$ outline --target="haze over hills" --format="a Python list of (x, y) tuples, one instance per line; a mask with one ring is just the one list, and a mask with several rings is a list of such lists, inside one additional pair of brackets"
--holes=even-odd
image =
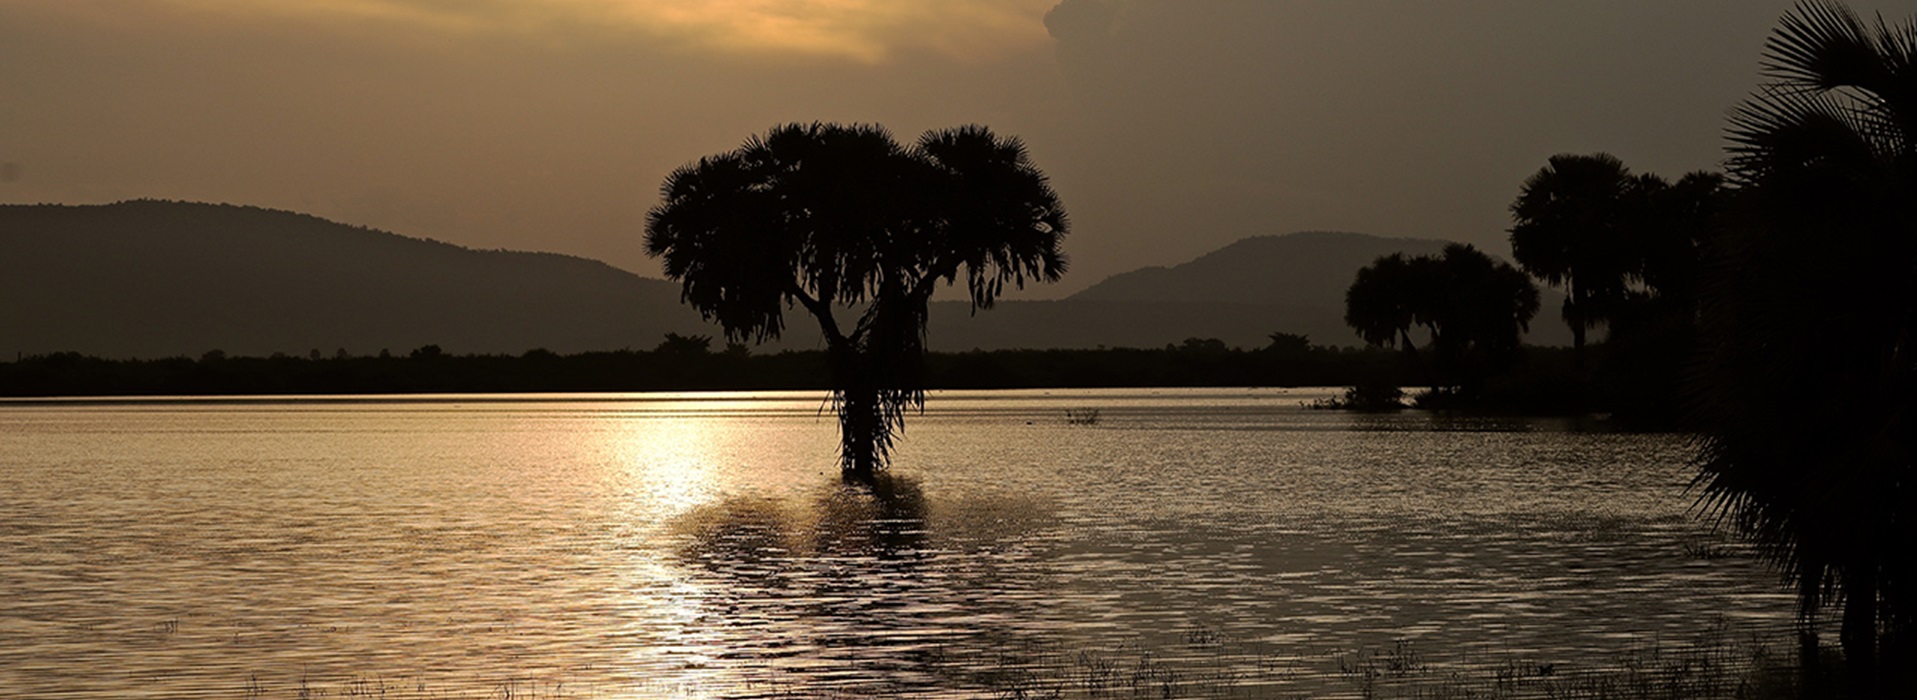
[(1259, 236), (1243, 239), (1191, 261), (1171, 267), (1149, 267), (1115, 275), (1068, 298), (1077, 301), (1131, 301), (1253, 303), (1294, 306), (1342, 305), (1344, 290), (1350, 285), (1356, 270), (1387, 254), (1425, 255), (1438, 253), (1449, 242), (1431, 239), (1387, 238), (1344, 232), (1308, 231), (1282, 235)]
[(699, 315), (679, 304), (676, 284), (631, 274), (596, 261), (553, 254), (475, 250), (330, 222), (305, 215), (246, 207), (135, 200), (106, 206), (0, 206), (0, 349), (10, 356), (68, 350), (111, 357), (196, 356), (213, 348), (235, 354), (393, 352), (436, 343), (450, 352), (521, 352), (539, 346), (558, 352), (653, 346), (667, 332), (704, 332)]
[[(1150, 267), (1115, 275), (1067, 298), (1066, 302), (1116, 304), (1150, 302), (1167, 323), (1214, 330), (1193, 335), (1222, 338), (1233, 345), (1252, 346), (1274, 331), (1308, 335), (1316, 343), (1327, 345), (1355, 345), (1360, 342), (1343, 320), (1344, 294), (1359, 269), (1386, 254), (1437, 255), (1450, 241), (1408, 238), (1389, 238), (1346, 232), (1310, 231), (1246, 238), (1185, 263), (1168, 267)], [(1557, 316), (1563, 298), (1557, 291), (1541, 290), (1541, 307), (1525, 340), (1540, 345), (1569, 345), (1570, 333)]]
[[(194, 356), (215, 349), (238, 355), (402, 352), (433, 343), (452, 353), (519, 353), (538, 347), (561, 353), (655, 347), (666, 333), (718, 336), (718, 329), (680, 303), (677, 283), (633, 274), (596, 261), (556, 254), (477, 250), (341, 224), (301, 214), (237, 206), (136, 200), (101, 206), (0, 205), (0, 353), (12, 356), (74, 351), (106, 357)], [(934, 350), (1032, 348), (1156, 347), (1194, 337), (1217, 338), (1237, 347), (1261, 347), (1272, 332), (1305, 333), (1319, 344), (1354, 345), (1357, 341), (1342, 320), (1342, 295), (1356, 269), (1387, 252), (1434, 253), (1444, 242), (1315, 232), (1247, 239), (1185, 264), (1116, 275), (1062, 301), (1003, 302), (974, 316), (965, 302), (935, 302), (927, 339)], [(787, 337), (769, 349), (808, 349), (820, 346), (816, 327), (799, 316), (788, 318)], [(1569, 338), (1555, 318), (1556, 301), (1548, 298), (1536, 326)], [(1532, 341), (1562, 344), (1547, 331)]]

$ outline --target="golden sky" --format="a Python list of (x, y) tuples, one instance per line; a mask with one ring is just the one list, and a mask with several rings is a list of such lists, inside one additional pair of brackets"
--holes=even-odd
[[(0, 203), (98, 203), (143, 197), (258, 205), (474, 247), (558, 252), (598, 259), (649, 276), (661, 274), (640, 246), (645, 214), (667, 172), (785, 122), (879, 122), (907, 141), (927, 130), (976, 123), (1024, 140), (1072, 213), (1071, 274), (1060, 284), (1029, 290), (1027, 299), (1064, 295), (1143, 266), (1179, 264), (1249, 236), (1324, 229), (1469, 242), (1494, 253), (1508, 250), (1509, 206), (1523, 180), (1556, 153), (1612, 152), (1633, 168), (1673, 177), (1722, 165), (1724, 114), (1757, 87), (1764, 39), (1795, 0), (1608, 0), (1596, 2), (1377, 0), (0, 0)], [(1917, 0), (1851, 0), (1856, 11), (1897, 21), (1917, 14)]]
[[(119, 0), (120, 10), (139, 2), (198, 15), (208, 21), (275, 20), (335, 24), (380, 25), (424, 32), (516, 34), (550, 39), (586, 29), (609, 34), (628, 33), (700, 49), (763, 55), (796, 54), (879, 63), (903, 51), (929, 51), (960, 59), (983, 57), (1004, 50), (1038, 45), (1049, 41), (1041, 20), (1056, 0)], [(91, 0), (68, 0), (91, 6)]]

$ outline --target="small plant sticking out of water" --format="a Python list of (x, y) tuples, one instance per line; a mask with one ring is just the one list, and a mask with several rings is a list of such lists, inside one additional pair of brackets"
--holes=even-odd
[(953, 675), (969, 678), (997, 698), (1050, 698), (1095, 700), (1183, 698), (1187, 699), (1349, 697), (1370, 700), (1777, 700), (1800, 697), (1796, 671), (1787, 659), (1777, 658), (1756, 636), (1740, 641), (1720, 622), (1694, 639), (1676, 644), (1654, 642), (1600, 658), (1541, 659), (1516, 657), (1493, 659), (1399, 639), (1384, 647), (1350, 647), (1279, 654), (1261, 643), (1238, 640), (1223, 632), (1202, 626), (1185, 629), (1179, 641), (1158, 647), (1135, 641), (1093, 650), (1075, 650), (1034, 642), (1001, 656), (990, 672)]
[(1201, 625), (1188, 628), (1184, 634), (1185, 642), (1189, 647), (1215, 647), (1224, 641), (1223, 635), (1215, 629)]
[[(1836, 675), (1806, 680), (1788, 658), (1777, 656), (1755, 636), (1741, 640), (1720, 622), (1691, 640), (1676, 644), (1653, 642), (1605, 657), (1546, 660), (1524, 657), (1486, 658), (1446, 646), (1400, 639), (1385, 647), (1316, 647), (1280, 652), (1263, 642), (1236, 639), (1228, 633), (1201, 625), (1184, 629), (1178, 637), (1097, 642), (1067, 642), (1043, 637), (1007, 636), (994, 642), (982, 658), (940, 647), (926, 652), (919, 670), (946, 681), (937, 697), (986, 697), (1010, 700), (1235, 700), (1243, 698), (1364, 698), (1368, 700), (1775, 700), (1835, 697)], [(245, 685), (245, 698), (379, 698), (385, 700), (590, 700), (602, 698), (683, 696), (646, 683), (620, 691), (591, 684), (516, 675), (503, 680), (429, 687), (425, 681), (374, 675), (311, 682), (303, 671), (293, 687), (272, 688), (254, 674)], [(894, 697), (905, 693), (836, 692), (816, 685), (772, 685), (711, 691), (726, 697), (795, 698)]]
[(1375, 698), (1379, 679), (1403, 679), (1426, 670), (1420, 654), (1414, 649), (1409, 639), (1397, 639), (1389, 650), (1381, 651), (1366, 649), (1360, 649), (1349, 654), (1341, 654), (1338, 659), (1340, 674), (1358, 683), (1365, 698)]
[(362, 677), (357, 677), (348, 682), (344, 690), (345, 697), (385, 698), (391, 688), (382, 676), (370, 679)]
[(1710, 561), (1727, 558), (1733, 555), (1732, 550), (1722, 543), (1699, 538), (1685, 540), (1680, 544), (1684, 553), (1688, 558)]
[(1078, 409), (1065, 409), (1066, 423), (1070, 425), (1095, 425), (1099, 423), (1101, 416), (1100, 410), (1095, 408), (1080, 408)]
[(244, 697), (248, 700), (261, 700), (290, 697), (306, 700), (322, 698), (366, 698), (378, 700), (584, 700), (609, 696), (601, 692), (589, 691), (582, 693), (568, 687), (564, 681), (521, 678), (512, 678), (491, 683), (489, 688), (467, 684), (432, 688), (425, 680), (414, 679), (409, 683), (391, 681), (383, 676), (360, 676), (329, 682), (311, 680), (303, 671), (295, 687), (285, 694), (270, 692), (255, 673), (251, 676), (246, 686)]
[(1401, 388), (1391, 385), (1363, 384), (1347, 388), (1342, 396), (1319, 399), (1308, 404), (1309, 408), (1321, 410), (1346, 410), (1366, 412), (1384, 412), (1401, 410), (1406, 407), (1404, 401), (1405, 395)]

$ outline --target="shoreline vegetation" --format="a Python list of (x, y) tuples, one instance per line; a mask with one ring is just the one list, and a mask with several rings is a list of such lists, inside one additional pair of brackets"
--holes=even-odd
[[(1721, 619), (1695, 636), (1679, 639), (1639, 639), (1615, 651), (1581, 659), (1540, 657), (1520, 651), (1438, 649), (1405, 637), (1386, 644), (1282, 650), (1265, 643), (1235, 639), (1207, 626), (1186, 627), (1171, 639), (1120, 638), (1083, 644), (1058, 639), (1006, 640), (993, 658), (964, 657), (939, 646), (930, 649), (907, 676), (934, 680), (957, 696), (1014, 699), (1185, 698), (1189, 699), (1355, 697), (1382, 700), (1512, 700), (1574, 698), (1581, 700), (1743, 699), (1760, 700), (1835, 697), (1835, 668), (1806, 672), (1797, 665), (1787, 634), (1734, 631)], [(314, 677), (308, 673), (253, 675), (245, 683), (245, 698), (337, 696), (412, 698), (594, 698), (619, 696), (631, 691), (698, 691), (697, 685), (617, 687), (574, 678), (561, 671), (473, 683), (405, 674)], [(765, 697), (832, 697), (910, 696), (927, 692), (927, 687), (896, 681), (844, 688), (837, 692), (786, 686), (776, 681), (745, 684)], [(1836, 649), (1824, 648), (1819, 652), (1837, 664)]]
[[(785, 351), (760, 355), (737, 343), (715, 352), (708, 337), (670, 335), (656, 349), (562, 354), (536, 349), (517, 355), (454, 355), (431, 345), (400, 353), (356, 355), (344, 350), (250, 357), (210, 351), (197, 358), (111, 359), (71, 353), (26, 356), (0, 364), (0, 397), (179, 396), (774, 390), (830, 389), (828, 359), (824, 351)], [(1611, 414), (1623, 425), (1645, 429), (1676, 428), (1669, 399), (1630, 394), (1631, 384), (1594, 370), (1578, 371), (1570, 348), (1526, 347), (1521, 362), (1470, 397), (1424, 391), (1418, 368), (1393, 349), (1314, 346), (1299, 336), (1280, 334), (1271, 346), (1255, 349), (1229, 348), (1220, 340), (1195, 338), (1160, 348), (1005, 350), (926, 353), (927, 389), (1115, 388), (1142, 387), (1353, 387), (1347, 399), (1316, 407), (1360, 410), (1391, 409), (1394, 397), (1409, 407), (1533, 415)], [(1603, 344), (1586, 349), (1602, 355)]]

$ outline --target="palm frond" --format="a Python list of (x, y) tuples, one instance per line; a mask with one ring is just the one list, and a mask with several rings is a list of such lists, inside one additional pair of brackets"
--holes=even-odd
[(1857, 15), (1847, 7), (1831, 0), (1815, 0), (1801, 4), (1784, 17), (1766, 44), (1762, 68), (1784, 91), (1822, 91), (1848, 86), (1873, 91), (1883, 83), (1887, 74), (1871, 32)]

